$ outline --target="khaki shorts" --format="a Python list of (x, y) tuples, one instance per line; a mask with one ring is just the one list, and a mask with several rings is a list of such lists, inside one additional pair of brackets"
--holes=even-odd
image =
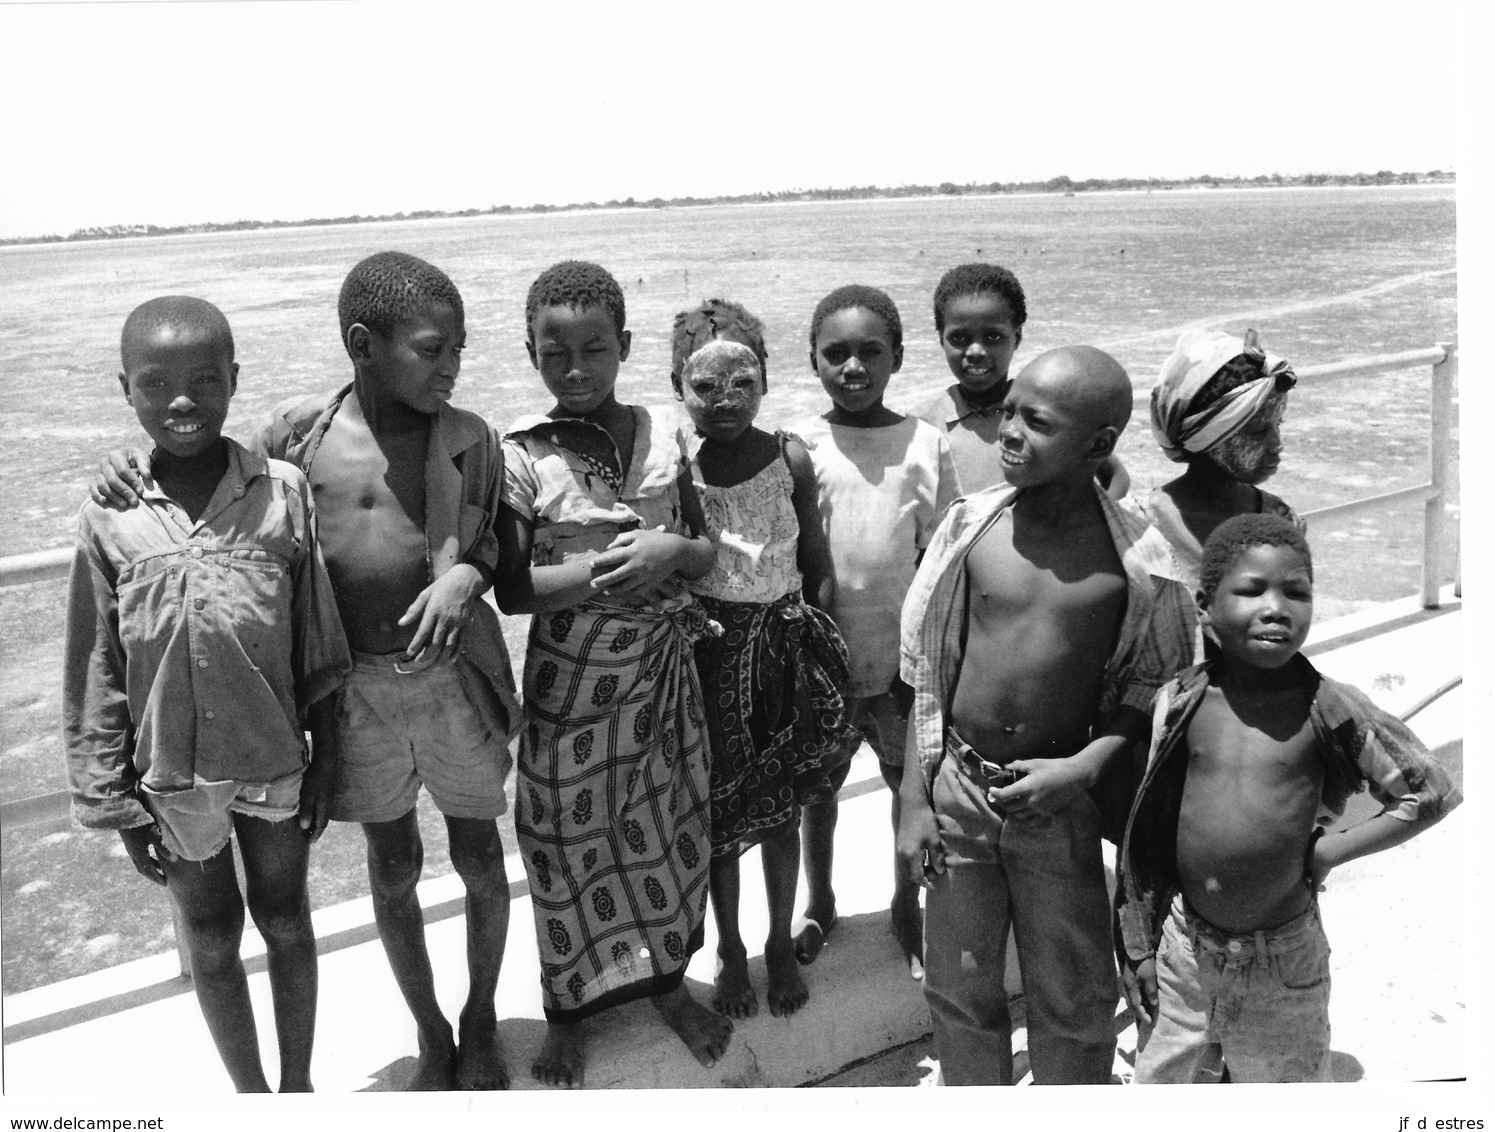
[(200, 780), (191, 789), (158, 794), (142, 787), (140, 796), (160, 829), (163, 844), (174, 856), (191, 861), (204, 861), (214, 856), (228, 844), (233, 830), (232, 813), (239, 813), (273, 822), (284, 821), (298, 814), (304, 769), (268, 784), (244, 783), (232, 780), (208, 783)]
[(339, 761), (332, 807), (334, 820), (380, 823), (401, 817), (414, 807), (422, 784), (445, 816), (480, 820), (493, 819), (507, 810), (503, 786), (511, 768), (507, 735), (498, 721), (505, 717), (487, 677), (466, 658), (408, 675), (394, 671), (398, 654), (375, 656), (354, 652), (354, 667), (340, 695), (337, 725)]

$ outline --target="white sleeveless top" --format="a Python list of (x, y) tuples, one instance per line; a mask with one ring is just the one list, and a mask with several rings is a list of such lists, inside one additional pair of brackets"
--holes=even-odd
[(797, 559), (799, 526), (792, 499), (793, 479), (781, 453), (749, 480), (729, 488), (706, 485), (697, 461), (691, 464), (693, 481), (704, 511), (707, 533), (717, 550), (716, 564), (710, 574), (690, 586), (694, 593), (727, 601), (769, 603), (801, 588), (802, 578)]

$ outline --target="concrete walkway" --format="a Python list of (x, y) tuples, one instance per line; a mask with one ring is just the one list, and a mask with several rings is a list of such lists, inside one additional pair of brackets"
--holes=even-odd
[[(892, 876), (888, 799), (869, 752), (862, 752), (843, 795), (837, 876), (841, 921), (821, 959), (807, 971), (811, 1002), (790, 1020), (758, 1016), (739, 1023), (726, 1059), (709, 1071), (696, 1065), (646, 1002), (618, 1008), (591, 1022), (588, 1088), (703, 1088), (879, 1082), (877, 1058), (896, 1046), (928, 1058), (927, 1021), (920, 984), (910, 978), (886, 926)], [(1391, 1082), (1455, 1078), (1471, 1072), (1466, 1044), (1469, 977), (1465, 941), (1477, 938), (1467, 915), (1466, 893), (1488, 890), (1488, 868), (1465, 849), (1485, 840), (1459, 814), (1405, 847), (1349, 866), (1330, 878), (1322, 909), (1334, 952), (1333, 1020), (1336, 1079)], [(10, 1100), (51, 1095), (152, 1098), (163, 1092), (220, 1096), (230, 1090), (187, 983), (169, 953), (3, 999), (5, 1092)], [(313, 1074), (322, 1095), (400, 1089), (414, 1067), (415, 1034), (372, 928), (371, 906), (366, 898), (319, 912), (315, 918), (322, 953), (319, 1028)], [(1324, 672), (1360, 684), (1392, 710), (1401, 710), (1463, 670), (1458, 602), (1441, 614), (1422, 614), (1407, 602), (1320, 626), (1307, 649)], [(497, 1006), (516, 1088), (535, 1088), (527, 1069), (543, 1035), (533, 923), (519, 860), (507, 862), (516, 894)], [(453, 1019), (466, 992), (460, 881), (454, 875), (421, 885), (439, 996)], [(1416, 717), (1414, 726), (1462, 778), (1462, 692), (1455, 690)], [(743, 859), (742, 919), (748, 945), (767, 936), (767, 917), (756, 850)], [(267, 1067), (276, 1064), (262, 945), (252, 934), (246, 945)], [(715, 933), (708, 922), (706, 947), (693, 959), (687, 981), (699, 999), (708, 1000), (714, 970)], [(129, 1054), (159, 1040), (175, 1047), (169, 1064)], [(929, 1076), (886, 1061), (884, 1080), (909, 1083)], [(1128, 1076), (1135, 1034), (1122, 1035), (1117, 1076)], [(78, 1074), (79, 1050), (119, 1071)], [(761, 953), (751, 963), (761, 1002), (765, 987)], [(1349, 820), (1373, 809), (1361, 796)]]

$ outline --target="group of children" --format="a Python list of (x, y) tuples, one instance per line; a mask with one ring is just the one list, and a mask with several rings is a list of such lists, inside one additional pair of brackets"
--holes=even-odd
[[(909, 417), (883, 404), (904, 352), (898, 308), (875, 287), (838, 287), (813, 311), (809, 357), (832, 408), (788, 432), (755, 427), (769, 372), (762, 324), (738, 303), (712, 298), (675, 318), (670, 379), (684, 413), (619, 404), (613, 388), (631, 347), (622, 289), (601, 266), (566, 260), (540, 274), (525, 300), (526, 350), (555, 405), (498, 431), (450, 402), (466, 337), (461, 294), (437, 267), (392, 251), (359, 262), (341, 288), (338, 317), (354, 380), (333, 396), (281, 404), (247, 448), (220, 434), (238, 374), (227, 320), (202, 299), (151, 299), (125, 322), (120, 382), (155, 450), (110, 455), (82, 512), (69, 600), (65, 732), (77, 820), (120, 832), (134, 865), (177, 901), (204, 1016), (236, 1089), (267, 1090), (239, 950), (244, 906), (228, 841), (238, 836), (251, 914), (266, 940), (284, 1090), (309, 1088), (317, 967), (306, 888), (308, 848), (331, 818), (363, 826), (377, 929), (419, 1035), (414, 1089), (503, 1088), (508, 1082), (493, 1003), (510, 911), (498, 817), (514, 770), (515, 828), (532, 898), (547, 1032), (531, 1072), (551, 1086), (584, 1083), (586, 1017), (647, 996), (701, 1065), (714, 1064), (757, 1003), (738, 921), (741, 851), (760, 844), (771, 927), (764, 949), (769, 1011), (791, 1015), (809, 998), (803, 973), (834, 933), (836, 795), (864, 738), (891, 789), (895, 847), (890, 928), (929, 1005), (946, 1084), (1011, 1082), (1011, 1024), (1002, 980), (1009, 926), (1020, 952), (1034, 1080), (1084, 1084), (1111, 1079), (1118, 976), (1143, 1029), (1138, 1080), (1313, 1079), (1327, 1064), (1327, 978), (1219, 1034), (1210, 998), (1246, 940), (1264, 966), (1319, 942), (1314, 886), (1333, 865), (1404, 839), (1458, 803), (1458, 791), (1407, 730), (1297, 656), (1311, 615), (1312, 561), (1290, 509), (1255, 486), (1275, 469), (1289, 370), (1247, 337), (1185, 336), (1153, 394), (1153, 432), (1186, 474), (1134, 505), (1114, 446), (1132, 411), (1131, 380), (1114, 358), (1088, 346), (1049, 350), (1009, 377), (1027, 313), (1022, 287), (1005, 268), (973, 263), (948, 272), (934, 295), (935, 325), (956, 383)], [(452, 864), (466, 887), (469, 993), (455, 1029), (438, 1005), (416, 892), (423, 856), (414, 803), (423, 784), (446, 821)], [(683, 979), (710, 900), (720, 941), (713, 1002), (695, 1002)], [(1389, 806), (1379, 818), (1326, 838), (1317, 816), (1368, 781)], [(503, 613), (533, 615), (519, 699), (488, 589)], [(1263, 1028), (1310, 1007), (1324, 1018), (1292, 1059)], [(1106, 892), (1101, 837), (1121, 844), (1116, 912)], [(801, 863), (809, 890), (797, 931), (793, 913)]]

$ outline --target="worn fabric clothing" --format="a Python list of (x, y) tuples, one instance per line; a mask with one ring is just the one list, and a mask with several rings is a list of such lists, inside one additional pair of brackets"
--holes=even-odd
[(852, 729), (841, 749), (839, 758), (833, 757), (828, 764), (833, 767), (841, 763), (850, 763), (864, 740), (882, 764), (899, 767), (903, 765), (909, 715), (908, 687), (899, 679), (889, 691), (875, 695), (849, 698), (847, 702), (847, 713)]
[[(1161, 486), (1143, 496), (1128, 496), (1123, 503), (1156, 527), (1168, 542), (1172, 553), (1175, 574), (1186, 586), (1191, 595), (1198, 590), (1203, 550), (1201, 542), (1177, 518), (1177, 509), (1171, 505)], [(1276, 495), (1257, 488), (1255, 514), (1276, 514), (1287, 520), (1301, 531), (1306, 532), (1306, 524), (1286, 502)], [(1203, 659), (1202, 653), (1196, 653), (1196, 659)]]
[(817, 476), (821, 517), (828, 539), (837, 582), (835, 618), (851, 657), (851, 680), (845, 694), (854, 697), (877, 695), (889, 689), (898, 673), (898, 624), (904, 597), (913, 578), (919, 554), (928, 545), (943, 512), (960, 492), (948, 444), (938, 430), (910, 416), (886, 427), (864, 429), (833, 425), (819, 417), (802, 422), (794, 431), (806, 441)]
[[(1190, 454), (1206, 451), (1241, 430), (1259, 411), (1274, 392), (1284, 392), (1296, 384), (1296, 376), (1287, 361), (1265, 353), (1257, 343), (1254, 332), (1248, 331), (1244, 340), (1219, 330), (1186, 330), (1163, 365), (1150, 400), (1150, 418), (1154, 438), (1171, 461), (1184, 462)], [(1195, 409), (1192, 401), (1222, 367), (1242, 354), (1259, 359), (1263, 376), (1236, 387), (1209, 404)]]
[[(798, 563), (799, 522), (792, 501), (793, 479), (785, 458), (775, 459), (746, 481), (728, 488), (707, 484), (695, 459), (691, 462), (693, 483), (704, 513), (707, 533), (717, 550), (716, 564), (707, 576), (689, 585), (694, 594), (734, 602), (771, 603), (802, 588), (802, 577)], [(781, 451), (790, 434), (779, 433)]]
[[(523, 681), (525, 716), (517, 774), (516, 833), (530, 882), (541, 963), (544, 1010), (550, 1021), (570, 1022), (628, 1000), (669, 991), (680, 984), (690, 955), (701, 946), (711, 844), (709, 767), (694, 644), (708, 629), (707, 616), (683, 584), (660, 601), (641, 604), (603, 596), (533, 619)], [(584, 421), (536, 419), (519, 422), (506, 439), (505, 503), (533, 523), (533, 566), (556, 564), (603, 549), (618, 531), (641, 526), (688, 534), (681, 515), (677, 479), (685, 465), (683, 441), (670, 415), (636, 407), (633, 461), (618, 481), (563, 444), (572, 429), (601, 429)]]
[(828, 801), (835, 795), (826, 771), (852, 733), (841, 691), (850, 676), (845, 644), (830, 617), (802, 600), (798, 553), (799, 525), (792, 498), (793, 477), (781, 450), (791, 435), (779, 432), (781, 455), (744, 483), (724, 488), (706, 483), (694, 458), (691, 473), (704, 511), (707, 533), (718, 550), (714, 571), (690, 586), (724, 633), (700, 640), (696, 651), (711, 738), (712, 855), (736, 854), (796, 822), (802, 805)]
[(305, 709), (340, 687), (349, 668), (348, 650), (317, 541), (315, 516), (307, 483), (296, 467), (256, 456), (226, 437), (228, 468), (196, 522), (157, 486), (145, 491), (140, 505), (122, 513), (87, 502), (79, 513), (77, 544), (70, 578), (64, 662), (64, 735), (75, 819), (85, 828), (121, 830), (149, 822), (137, 796), (137, 787), (165, 794), (209, 782), (269, 783), (298, 772), (306, 763)]
[(1169, 911), (1157, 959), (1158, 1011), (1154, 1025), (1139, 1030), (1134, 1082), (1138, 1084), (1216, 1083), (1227, 1067), (1233, 1083), (1279, 1083), (1330, 1080), (1330, 950), (1316, 902), (1288, 923), (1267, 931), (1241, 935), (1224, 932), (1193, 911), (1179, 895)]
[(912, 407), (911, 414), (940, 430), (946, 436), (962, 493), (967, 494), (1005, 482), (1005, 474), (1002, 466), (999, 433), (1003, 419), (1000, 402), (987, 406), (975, 406), (968, 401), (958, 382)]
[[(1405, 821), (1431, 820), (1449, 812), (1462, 801), (1462, 794), (1412, 731), (1399, 719), (1376, 706), (1360, 690), (1321, 675), (1301, 653), (1292, 663), (1298, 666), (1311, 699), (1310, 722), (1325, 769), (1319, 819), (1326, 826), (1342, 815), (1350, 796), (1367, 787), (1395, 818)], [(1176, 858), (1177, 829), (1188, 764), (1187, 730), (1207, 691), (1213, 665), (1205, 663), (1182, 672), (1157, 694), (1147, 765), (1118, 858), (1119, 956), (1135, 963), (1155, 954), (1166, 911), (1178, 889)]]
[[(929, 546), (903, 608), (900, 647), (903, 679), (914, 688), (913, 723), (925, 780), (931, 784), (943, 751), (947, 714), (962, 661), (968, 601), (965, 561), (973, 546), (1017, 499), (1020, 490), (1005, 484), (972, 494), (952, 505)], [(1104, 726), (1118, 707), (1128, 705), (1146, 712), (1157, 687), (1190, 661), (1196, 616), (1190, 594), (1174, 576), (1167, 540), (1138, 516), (1121, 508), (1097, 486), (1095, 490), (1128, 582), (1126, 610), (1116, 644), (1105, 666), (1102, 695), (1095, 711), (1095, 726)]]
[(142, 788), (139, 798), (156, 823), (164, 847), (179, 858), (192, 861), (206, 861), (227, 847), (234, 829), (233, 813), (273, 822), (284, 821), (299, 815), (301, 787), (305, 773), (304, 768), (272, 783), (243, 783), (235, 781), (200, 783), (188, 790), (157, 794)]
[[(498, 541), (493, 526), (503, 480), (503, 461), (498, 434), (477, 414), (445, 404), (431, 418), (425, 474), (425, 533), (431, 581), (441, 577), (458, 562), (474, 565), (490, 580), (498, 570)], [(251, 445), (267, 456), (295, 463), (309, 478), (322, 441), (343, 401), (353, 391), (350, 384), (332, 395), (292, 399), (277, 405)], [(462, 635), (461, 652), (485, 675), (504, 714), (495, 741), (505, 745), (517, 729), (520, 717), (513, 674), (496, 611), (486, 601), (471, 602), (472, 619)]]
[(395, 663), (404, 654), (374, 655), (354, 652), (354, 667), (339, 699), (336, 725), (339, 756), (332, 810), (334, 820), (370, 823), (396, 820), (413, 809), (423, 785), (439, 811), (449, 817), (479, 820), (494, 819), (508, 809), (503, 787), (512, 765), (506, 735), (507, 713), (482, 671), (465, 654), (450, 665), (442, 664), (411, 673), (396, 672)]
[(711, 740), (712, 856), (734, 855), (796, 823), (801, 806), (833, 800), (835, 794), (826, 771), (844, 745), (851, 726), (838, 686), (847, 679), (849, 664), (844, 643), (829, 616), (805, 602), (797, 591), (770, 603), (726, 602), (702, 595), (700, 599), (708, 615), (723, 627), (722, 635), (703, 637), (695, 647)]
[(1110, 916), (1097, 813), (1087, 795), (1053, 815), (1007, 815), (987, 801), (985, 789), (964, 771), (959, 757), (943, 758), (933, 783), (932, 805), (945, 851), (945, 873), (934, 878), (926, 899), (924, 985), (944, 1084), (1012, 1084), (1011, 1020), (1004, 980), (1009, 925), (1018, 949), (1027, 1022), (1029, 1058), (1035, 1084), (1108, 1083), (1111, 1077), (1115, 1046), (1116, 975), (1109, 945)]

